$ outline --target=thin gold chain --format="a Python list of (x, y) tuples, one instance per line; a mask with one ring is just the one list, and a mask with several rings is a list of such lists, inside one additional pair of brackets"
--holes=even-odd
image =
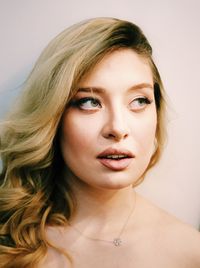
[(134, 211), (136, 206), (136, 192), (135, 195), (133, 207), (132, 207), (130, 212), (119, 233), (117, 237), (112, 240), (108, 240), (97, 238), (96, 238), (86, 235), (82, 232), (76, 227), (74, 226), (69, 222), (69, 225), (75, 230), (82, 236), (90, 240), (96, 241), (100, 241), (114, 244), (115, 246), (119, 246), (123, 243), (122, 242), (121, 238), (124, 231), (128, 223), (130, 218)]

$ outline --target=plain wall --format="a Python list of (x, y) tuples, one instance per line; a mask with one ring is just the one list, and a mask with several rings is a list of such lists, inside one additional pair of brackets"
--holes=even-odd
[(83, 19), (100, 16), (107, 16), (116, 17), (133, 21), (141, 27), (152, 45), (154, 50), (154, 59), (160, 71), (169, 99), (169, 118), (168, 127), (169, 137), (165, 152), (159, 165), (148, 174), (143, 184), (137, 190), (157, 204), (186, 222), (198, 228), (200, 223), (200, 165), (199, 161), (200, 143), (200, 107), (199, 103), (200, 97), (199, 81), (200, 59), (200, 18), (199, 14), (200, 6), (200, 1), (196, 0), (171, 0), (166, 1), (154, 0), (123, 1), (111, 0), (94, 1), (90, 0), (81, 1), (73, 0), (19, 0), (15, 1), (9, 0), (0, 0), (0, 81), (0, 117), (3, 118), (7, 110), (12, 107), (12, 103), (18, 94), (27, 76), (40, 53), (50, 40), (61, 31), (68, 26)]

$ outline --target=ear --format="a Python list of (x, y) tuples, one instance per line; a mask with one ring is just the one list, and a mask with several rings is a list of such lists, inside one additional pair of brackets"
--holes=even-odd
[(152, 157), (156, 151), (158, 147), (158, 142), (156, 137), (155, 137), (153, 146), (152, 151)]

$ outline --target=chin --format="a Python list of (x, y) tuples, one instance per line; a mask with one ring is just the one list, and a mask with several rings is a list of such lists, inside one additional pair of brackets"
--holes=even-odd
[(117, 179), (111, 178), (113, 179), (109, 179), (103, 182), (101, 181), (100, 185), (99, 183), (99, 188), (103, 189), (114, 190), (118, 190), (123, 189), (128, 187), (134, 183), (134, 181), (133, 181), (129, 179), (130, 180), (121, 179)]
[(130, 186), (130, 184), (128, 185), (113, 185), (107, 186), (108, 187), (103, 189), (114, 190), (119, 190), (124, 189)]

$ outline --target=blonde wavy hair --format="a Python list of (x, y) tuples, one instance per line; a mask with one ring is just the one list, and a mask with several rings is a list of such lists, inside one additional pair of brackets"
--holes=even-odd
[[(62, 175), (63, 162), (58, 143), (58, 132), (63, 113), (69, 101), (76, 93), (77, 87), (81, 79), (107, 54), (118, 49), (129, 48), (148, 60), (152, 70), (154, 82), (154, 91), (156, 103), (158, 120), (156, 134), (157, 146), (146, 171), (156, 163), (160, 157), (164, 143), (165, 131), (165, 102), (163, 86), (157, 69), (152, 58), (152, 48), (140, 28), (133, 23), (113, 18), (95, 18), (76, 24), (65, 30), (52, 40), (40, 56), (27, 80), (21, 97), (3, 124), (0, 136), (0, 150), (2, 162), (2, 170), (0, 178), (0, 267), (14, 268), (36, 267), (46, 254), (49, 246), (55, 247), (45, 238), (45, 229), (47, 225), (66, 225), (71, 216), (74, 212), (76, 200), (71, 189), (70, 184)], [(140, 183), (145, 176), (141, 176), (136, 184)]]

